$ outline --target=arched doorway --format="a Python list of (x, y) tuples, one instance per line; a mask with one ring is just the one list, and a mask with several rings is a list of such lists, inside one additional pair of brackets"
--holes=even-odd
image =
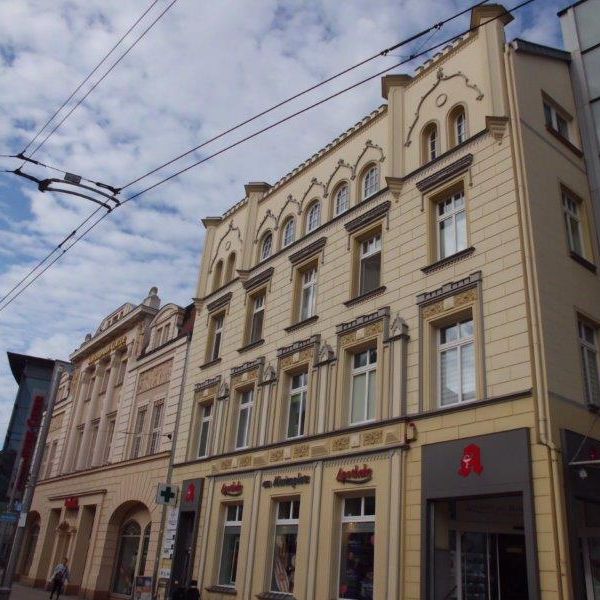
[(112, 589), (114, 593), (130, 596), (133, 591), (133, 587), (138, 564), (138, 559), (140, 547), (141, 529), (139, 524), (133, 520), (129, 520), (123, 527), (120, 533), (119, 542), (119, 547), (114, 572), (114, 579)]

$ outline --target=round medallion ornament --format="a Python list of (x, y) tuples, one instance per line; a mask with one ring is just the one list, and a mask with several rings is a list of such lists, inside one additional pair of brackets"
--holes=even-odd
[(435, 102), (437, 107), (442, 107), (446, 102), (448, 98), (447, 94), (443, 93), (439, 95), (438, 95)]

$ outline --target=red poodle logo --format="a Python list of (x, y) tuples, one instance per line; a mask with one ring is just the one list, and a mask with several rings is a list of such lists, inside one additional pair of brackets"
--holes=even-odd
[(464, 477), (468, 476), (473, 472), (479, 475), (482, 473), (484, 468), (481, 461), (481, 451), (479, 446), (475, 444), (470, 444), (464, 448), (463, 455), (460, 462), (460, 467), (458, 471), (458, 474)]
[(186, 489), (185, 498), (185, 502), (189, 503), (194, 501), (195, 497), (195, 485), (191, 482)]

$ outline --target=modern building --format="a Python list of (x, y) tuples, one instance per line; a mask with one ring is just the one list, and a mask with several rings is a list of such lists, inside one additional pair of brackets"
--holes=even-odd
[[(388, 75), (381, 80), (385, 103), (274, 184), (250, 182), (244, 197), (221, 216), (204, 219), (206, 233), (195, 303), (197, 310), (176, 446), (173, 482), (182, 489), (174, 556), (162, 554), (160, 569), (180, 585), (197, 579), (203, 599), (473, 599), (597, 598), (600, 510), (596, 471), (571, 464), (594, 457), (600, 445), (598, 359), (600, 300), (598, 230), (579, 124), (570, 53), (518, 39), (506, 44), (503, 27), (513, 18), (499, 5), (484, 5), (471, 11), (472, 31), (423, 64), (414, 75)], [(576, 485), (575, 497), (564, 489)]]
[(195, 314), (193, 305), (183, 308), (172, 303), (162, 306), (155, 287), (138, 306), (128, 302), (103, 319), (94, 335), (88, 333), (83, 344), (72, 353), (73, 374), (62, 378), (54, 407), (31, 511), (28, 515), (24, 547), (18, 567), (20, 580), (33, 586), (44, 586), (54, 566), (66, 556), (72, 574), (66, 591), (93, 600), (132, 596), (135, 576), (156, 576), (156, 557), (160, 530), (164, 526), (165, 506), (157, 503), (157, 486), (168, 481), (172, 445), (188, 348)]
[(8, 352), (7, 355), (11, 371), (18, 385), (18, 389), (6, 434), (3, 448), (1, 452), (2, 486), (0, 490), (0, 499), (3, 514), (0, 518), (0, 564), (4, 565), (8, 558), (16, 525), (16, 517), (20, 511), (20, 507), (32, 460), (42, 416), (46, 406), (55, 360)]

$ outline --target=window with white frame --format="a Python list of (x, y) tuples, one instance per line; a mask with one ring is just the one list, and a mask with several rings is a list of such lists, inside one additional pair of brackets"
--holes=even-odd
[(351, 400), (350, 425), (358, 424), (374, 420), (376, 409), (376, 381), (377, 359), (377, 348), (371, 348), (352, 355), (351, 384)]
[(347, 211), (349, 207), (349, 188), (347, 184), (342, 184), (338, 189), (335, 195), (335, 215), (341, 214)]
[(287, 439), (303, 436), (305, 432), (305, 420), (308, 386), (308, 372), (302, 372), (291, 377), (290, 382), (290, 388), (288, 402), (288, 412)]
[(162, 423), (164, 408), (164, 402), (161, 401), (154, 404), (151, 419), (151, 427), (148, 446), (148, 454), (154, 454), (158, 452), (160, 447)]
[(107, 390), (108, 385), (108, 381), (110, 376), (111, 369), (109, 365), (107, 364), (104, 369), (101, 382), (100, 393), (105, 393)]
[(219, 572), (218, 583), (225, 586), (235, 587), (238, 564), (240, 541), (243, 512), (243, 504), (227, 505), (225, 509), (226, 512), (224, 524), (223, 539)]
[(302, 321), (315, 315), (316, 303), (317, 279), (317, 271), (316, 267), (312, 267), (301, 273), (302, 280), (301, 284), (300, 311), (299, 320)]
[(460, 144), (464, 142), (467, 136), (466, 125), (466, 117), (463, 109), (460, 109), (457, 113), (454, 120), (454, 124), (456, 144)]
[(307, 217), (307, 232), (311, 232), (317, 228), (320, 224), (320, 202), (314, 202), (311, 206), (308, 212)]
[(436, 211), (437, 215), (438, 259), (442, 259), (457, 253), (467, 248), (466, 208), (465, 204), (464, 191), (459, 191), (444, 199), (437, 203)]
[(249, 343), (253, 343), (261, 340), (263, 333), (264, 314), (265, 306), (265, 292), (261, 292), (252, 298), (252, 310), (250, 326), (250, 336)]
[(295, 221), (292, 217), (284, 224), (282, 243), (282, 247), (286, 247), (290, 245), (295, 239)]
[(212, 322), (211, 348), (210, 353), (208, 360), (215, 360), (219, 358), (220, 354), (224, 322), (224, 314), (221, 314), (213, 317)]
[(240, 449), (248, 447), (250, 440), (250, 435), (253, 405), (253, 389), (242, 391), (239, 397), (238, 424), (237, 422), (236, 441), (235, 448)]
[(260, 261), (265, 260), (271, 256), (272, 250), (272, 234), (269, 232), (263, 237), (260, 250)]
[(86, 469), (92, 466), (94, 451), (96, 444), (98, 436), (99, 428), (99, 420), (95, 420), (91, 425), (91, 429), (88, 447), (87, 450), (86, 465)]
[(114, 417), (108, 419), (106, 436), (105, 440), (103, 458), (103, 463), (108, 463), (110, 455), (111, 446), (113, 440), (116, 423), (116, 417), (112, 416)]
[(474, 400), (476, 391), (475, 356), (473, 321), (471, 317), (440, 328), (438, 332), (439, 400), (441, 407)]
[(81, 451), (82, 447), (84, 432), (84, 426), (83, 424), (77, 427), (75, 443), (74, 459), (74, 470), (76, 470), (78, 466)]
[(115, 386), (119, 386), (123, 384), (124, 379), (126, 371), (127, 363), (127, 359), (123, 359), (119, 364), (117, 376), (115, 384)]
[(422, 161), (424, 164), (433, 160), (439, 155), (439, 142), (438, 129), (436, 123), (431, 123), (423, 129), (422, 136)]
[(359, 243), (360, 245), (359, 288), (359, 296), (380, 287), (381, 255), (381, 234), (377, 233), (371, 237)]
[(377, 166), (371, 166), (366, 172), (363, 177), (363, 200), (367, 199), (367, 198), (376, 193), (379, 189), (379, 171)]
[(197, 458), (206, 457), (209, 451), (209, 446), (213, 413), (213, 403), (207, 403), (199, 406), (198, 440)]
[(275, 535), (273, 549), (273, 555), (270, 591), (278, 593), (293, 594), (295, 585), (295, 573), (299, 516), (300, 500), (279, 501), (276, 506)]
[(339, 598), (358, 600), (366, 599), (373, 600), (374, 569), (375, 521), (375, 496), (352, 497), (345, 498), (342, 503), (340, 556), (339, 569)]
[(549, 102), (543, 102), (545, 121), (547, 126), (559, 134), (559, 135), (568, 140), (569, 136), (568, 125), (568, 121), (557, 109), (554, 105)]
[(580, 205), (579, 201), (563, 191), (562, 197), (563, 213), (567, 237), (570, 250), (580, 256), (584, 257), (584, 251), (582, 233), (582, 227), (580, 211)]
[(145, 407), (139, 409), (136, 418), (133, 435), (132, 449), (131, 454), (131, 458), (136, 458), (140, 456), (143, 447), (144, 427), (147, 409)]
[(598, 362), (597, 332), (595, 327), (588, 323), (580, 319), (578, 323), (580, 349), (583, 369), (585, 396), (586, 402), (591, 405), (600, 406), (600, 384)]

